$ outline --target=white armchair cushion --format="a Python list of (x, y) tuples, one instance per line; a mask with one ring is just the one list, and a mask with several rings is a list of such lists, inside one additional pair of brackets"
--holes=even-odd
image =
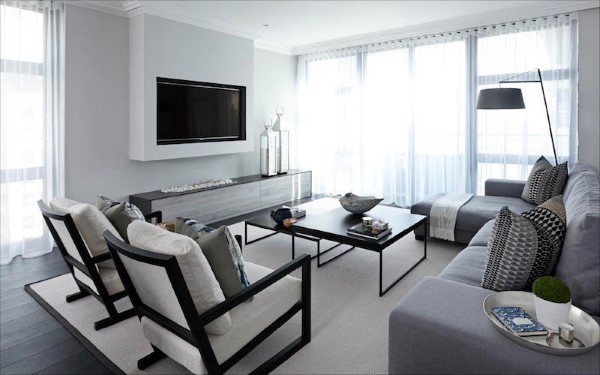
[[(89, 204), (82, 203), (65, 198), (55, 198), (49, 202), (50, 207), (56, 211), (65, 214), (70, 214), (85, 243), (88, 250), (92, 256), (96, 256), (109, 252), (108, 247), (102, 233), (107, 230), (114, 234), (117, 238), (122, 239), (118, 232), (106, 217), (95, 207)], [(112, 260), (108, 260), (98, 264), (99, 267), (110, 268), (115, 268), (114, 264)]]
[[(137, 219), (129, 225), (127, 229), (128, 235), (131, 245), (157, 253), (176, 256), (180, 268), (195, 306), (199, 314), (204, 312), (225, 300), (224, 295), (214, 274), (206, 258), (197, 243), (190, 238), (186, 236), (170, 232), (155, 225)], [(232, 324), (230, 314), (226, 313), (206, 326), (206, 331), (210, 333), (220, 335), (225, 333), (230, 329)]]
[[(286, 276), (256, 295), (253, 300), (244, 302), (231, 310), (232, 327), (225, 335), (207, 335), (219, 363), (221, 364), (297, 303), (301, 301), (301, 291), (302, 281), (292, 276)], [(207, 370), (198, 351), (195, 347), (150, 319), (144, 316), (141, 321), (145, 336), (150, 342), (171, 358), (184, 366), (194, 374), (206, 374)], [(244, 266), (250, 280), (257, 281), (271, 273), (273, 270), (246, 261)]]
[[(100, 276), (106, 288), (109, 295), (113, 295), (124, 290), (124, 287), (119, 277), (117, 270), (112, 268), (99, 268), (98, 271)], [(92, 289), (94, 292), (98, 293), (97, 289), (93, 283), (92, 279), (76, 268), (74, 268), (74, 277)]]

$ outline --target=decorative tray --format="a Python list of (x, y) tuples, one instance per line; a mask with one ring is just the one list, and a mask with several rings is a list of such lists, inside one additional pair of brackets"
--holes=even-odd
[(533, 336), (523, 337), (515, 335), (510, 331), (496, 318), (492, 312), (492, 308), (504, 306), (516, 306), (520, 307), (533, 317), (537, 319), (535, 312), (533, 293), (518, 291), (508, 291), (504, 292), (498, 292), (491, 294), (484, 299), (483, 306), (484, 311), (494, 327), (507, 337), (521, 345), (537, 351), (549, 354), (570, 356), (582, 354), (594, 348), (600, 340), (600, 328), (598, 324), (589, 314), (572, 305), (569, 315), (569, 322), (575, 329), (575, 338), (580, 344), (569, 347), (562, 345), (556, 337), (556, 331), (548, 330), (550, 332), (548, 336)]

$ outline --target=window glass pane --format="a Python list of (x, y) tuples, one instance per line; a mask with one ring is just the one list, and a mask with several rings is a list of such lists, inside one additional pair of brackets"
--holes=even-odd
[(43, 63), (43, 14), (39, 12), (27, 10), (9, 6), (2, 5), (0, 8), (0, 20), (2, 24), (2, 30), (0, 50), (0, 59), (23, 61)]
[(39, 167), (44, 165), (44, 158), (43, 99), (43, 76), (15, 74), (11, 73), (2, 73), (0, 78), (1, 114), (1, 127), (2, 141), (1, 158), (0, 165), (2, 170)]
[(12, 240), (25, 241), (29, 239), (34, 239), (42, 236), (44, 223), (42, 219), (36, 202), (42, 197), (44, 189), (44, 184), (42, 179), (34, 179), (36, 180), (2, 183), (1, 186), (2, 222), (1, 241), (2, 245), (8, 244)]

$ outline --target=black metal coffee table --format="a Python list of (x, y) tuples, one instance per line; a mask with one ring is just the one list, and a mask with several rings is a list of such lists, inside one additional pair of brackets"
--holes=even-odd
[[(364, 215), (387, 221), (392, 229), (391, 234), (377, 241), (365, 239), (347, 234), (346, 229), (360, 223), (363, 215), (357, 215), (350, 214), (341, 207), (313, 214), (308, 209), (306, 218), (301, 219), (289, 229), (276, 224), (268, 214), (245, 221), (245, 240), (247, 244), (255, 242), (279, 233), (291, 235), (292, 239), (292, 258), (295, 258), (295, 238), (297, 237), (317, 242), (317, 257), (317, 267), (322, 266), (334, 260), (350, 251), (356, 247), (379, 253), (379, 297), (386, 293), (427, 257), (427, 239), (425, 235), (424, 244), (424, 255), (405, 272), (384, 289), (382, 280), (383, 268), (383, 251), (391, 245), (418, 227), (423, 226), (427, 234), (428, 224), (426, 216), (408, 213), (400, 208), (378, 205)], [(248, 225), (274, 231), (275, 232), (248, 242), (247, 229)], [(320, 261), (321, 256), (341, 245), (351, 246), (347, 250), (324, 262)], [(328, 240), (338, 243), (332, 247), (322, 252), (320, 250), (320, 240)], [(311, 204), (322, 201), (324, 205), (331, 206), (331, 198), (324, 198)]]
[[(321, 238), (300, 234), (293, 234), (291, 230), (277, 223), (271, 218), (270, 214), (266, 213), (252, 218), (245, 221), (245, 232), (244, 241), (246, 245), (250, 244), (281, 233), (292, 236), (292, 260), (295, 259), (295, 237), (297, 237), (317, 243), (317, 255), (311, 256), (311, 260), (317, 258), (317, 266), (319, 267), (335, 259), (349, 251), (355, 248), (353, 246), (340, 254), (339, 254), (325, 262), (321, 263), (320, 260), (320, 256), (338, 247), (343, 244), (339, 243), (321, 252)], [(250, 240), (248, 240), (248, 226), (252, 226), (272, 231), (274, 232), (261, 237)], [(303, 218), (298, 220), (301, 221), (305, 219)]]

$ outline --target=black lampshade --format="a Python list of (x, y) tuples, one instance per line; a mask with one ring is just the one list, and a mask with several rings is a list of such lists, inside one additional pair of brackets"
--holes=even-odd
[(493, 88), (491, 89), (482, 89), (479, 93), (477, 104), (477, 109), (523, 109), (525, 106), (521, 89), (517, 88)]

